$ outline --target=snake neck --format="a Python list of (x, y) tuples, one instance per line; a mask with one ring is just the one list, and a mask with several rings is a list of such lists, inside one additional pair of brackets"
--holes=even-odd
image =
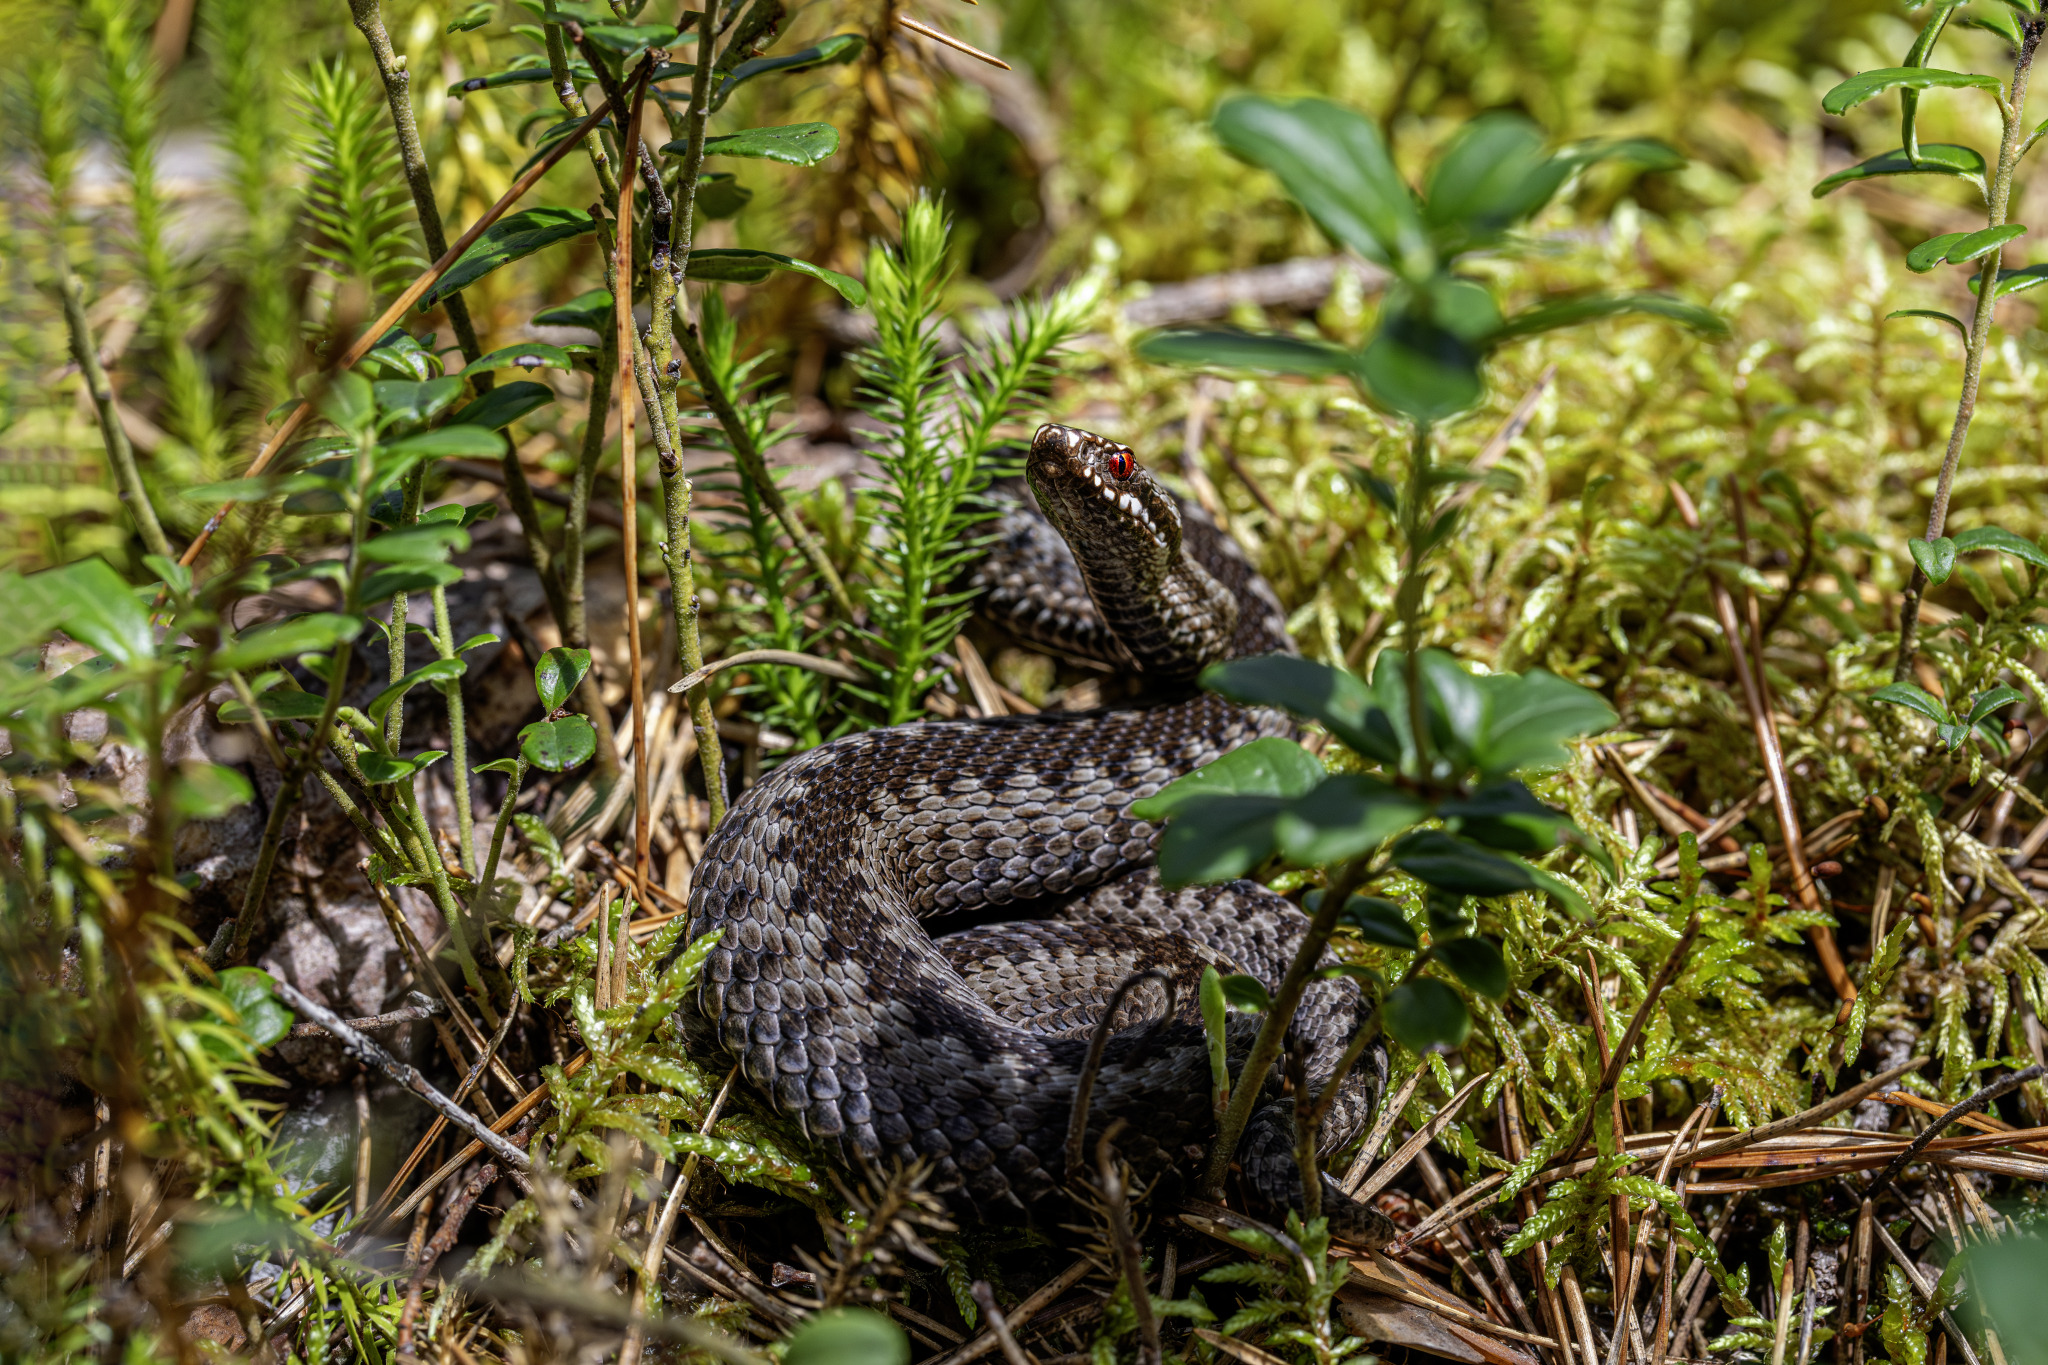
[(1135, 670), (1156, 683), (1182, 683), (1230, 653), (1240, 613), (1238, 598), (1187, 553), (1179, 505), (1135, 459), (1130, 449), (1088, 432), (1048, 423), (1035, 436), (1025, 473), (1041, 506), (1067, 542), (1097, 612)]

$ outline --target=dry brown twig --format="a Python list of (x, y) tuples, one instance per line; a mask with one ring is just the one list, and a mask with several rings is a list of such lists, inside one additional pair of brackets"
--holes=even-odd
[[(1716, 574), (1708, 571), (1707, 578), (1715, 608), (1756, 738), (1785, 842), (1795, 896), (1804, 910), (1823, 910), (1806, 858), (1800, 820), (1790, 789), (1775, 719), (1745, 641), (1732, 595)], [(1821, 924), (1809, 930), (1809, 938), (1832, 987), (1846, 1008), (1856, 999), (1856, 991), (1830, 929)], [(1684, 488), (1674, 480), (1668, 486), (1686, 528), (1697, 532), (1701, 526), (1698, 510)]]

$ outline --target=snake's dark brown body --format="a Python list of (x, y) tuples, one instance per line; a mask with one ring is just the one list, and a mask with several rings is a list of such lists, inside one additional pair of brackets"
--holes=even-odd
[[(1120, 1147), (1145, 1166), (1182, 1165), (1214, 1136), (1209, 1064), (1195, 998), (1205, 965), (1278, 984), (1306, 922), (1294, 905), (1250, 882), (1165, 890), (1152, 867), (1157, 830), (1126, 809), (1179, 776), (1258, 736), (1290, 733), (1288, 719), (1190, 690), (1189, 678), (1213, 659), (1289, 649), (1277, 603), (1226, 536), (1181, 510), (1120, 447), (1068, 428), (1046, 427), (1035, 441), (1027, 475), (1070, 553), (1021, 515), (1006, 520), (1005, 545), (989, 571), (991, 609), (1023, 635), (1073, 653), (1110, 652), (1161, 687), (1155, 699), (1106, 711), (899, 726), (846, 737), (783, 763), (737, 802), (706, 847), (691, 896), (690, 936), (723, 931), (706, 964), (697, 1010), (761, 1094), (846, 1158), (928, 1157), (954, 1201), (985, 1213), (1028, 1207), (1064, 1181), (1063, 1146), (1089, 1035), (1114, 989), (1135, 972), (1157, 968), (1174, 981), (1172, 1017), (1165, 990), (1151, 981), (1127, 993), (1093, 1095), (1088, 1132), (1128, 1119)], [(1275, 1102), (1256, 1114), (1241, 1152), (1248, 1184), (1268, 1201), (1298, 1203), (1289, 1106)], [(1357, 989), (1342, 979), (1311, 987), (1294, 1027), (1319, 1087), (1357, 1023)], [(1326, 1150), (1356, 1134), (1383, 1081), (1383, 1062), (1348, 1082), (1325, 1133)], [(1386, 1221), (1335, 1194), (1331, 1213), (1356, 1239), (1385, 1241)], [(1258, 1021), (1233, 1014), (1230, 1052), (1240, 1061)], [(935, 939), (925, 923), (942, 916), (976, 925)]]

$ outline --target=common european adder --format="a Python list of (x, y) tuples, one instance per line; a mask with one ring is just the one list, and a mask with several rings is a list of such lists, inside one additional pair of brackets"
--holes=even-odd
[[(1118, 984), (1148, 968), (1171, 978), (1172, 992), (1150, 979), (1126, 993), (1093, 1094), (1088, 1134), (1127, 1119), (1118, 1147), (1143, 1170), (1187, 1169), (1216, 1132), (1197, 986), (1205, 965), (1278, 985), (1308, 921), (1292, 903), (1250, 881), (1171, 889), (1153, 867), (1157, 829), (1127, 808), (1187, 772), (1254, 738), (1292, 733), (1289, 718), (1196, 691), (1194, 675), (1215, 660), (1291, 649), (1277, 601), (1229, 537), (1166, 491), (1123, 446), (1073, 428), (1047, 424), (1033, 439), (1025, 470), (1043, 517), (1020, 503), (1005, 511), (995, 552), (979, 572), (987, 611), (1021, 638), (1134, 671), (1147, 686), (1139, 701), (1092, 712), (917, 723), (847, 736), (782, 763), (742, 796), (707, 843), (693, 881), (689, 937), (722, 931), (702, 974), (695, 1024), (731, 1053), (758, 1092), (844, 1160), (930, 1159), (935, 1189), (982, 1217), (1026, 1210), (1063, 1184), (1065, 1136), (1089, 1035)], [(1299, 1203), (1291, 1108), (1275, 1091), (1250, 1122), (1240, 1154), (1247, 1192), (1266, 1207)], [(1313, 984), (1292, 1027), (1311, 1085), (1321, 1088), (1358, 1021), (1358, 989), (1345, 978)], [(1356, 1135), (1384, 1087), (1385, 1056), (1376, 1049), (1343, 1087), (1320, 1143), (1329, 1152)], [(1345, 1196), (1325, 1177), (1325, 1208), (1340, 1235), (1377, 1246), (1393, 1235), (1386, 1218)], [(1249, 1048), (1258, 1018), (1233, 1013), (1228, 1035), (1234, 1069)], [(928, 921), (970, 925), (934, 938)]]

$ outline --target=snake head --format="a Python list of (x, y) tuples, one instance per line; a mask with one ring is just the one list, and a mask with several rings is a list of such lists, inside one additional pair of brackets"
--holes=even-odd
[(1183, 531), (1178, 504), (1137, 461), (1130, 448), (1085, 430), (1049, 423), (1038, 428), (1026, 465), (1027, 477), (1040, 504), (1068, 542), (1085, 573), (1092, 558), (1114, 555), (1127, 564), (1140, 559), (1157, 565), (1160, 572), (1179, 558)]
[(1165, 683), (1189, 680), (1205, 665), (1225, 656), (1238, 620), (1238, 600), (1183, 551), (1180, 505), (1137, 461), (1129, 448), (1080, 429), (1047, 423), (1036, 432), (1026, 464), (1026, 475), (1043, 511), (1065, 539), (1102, 621), (1137, 671)]

